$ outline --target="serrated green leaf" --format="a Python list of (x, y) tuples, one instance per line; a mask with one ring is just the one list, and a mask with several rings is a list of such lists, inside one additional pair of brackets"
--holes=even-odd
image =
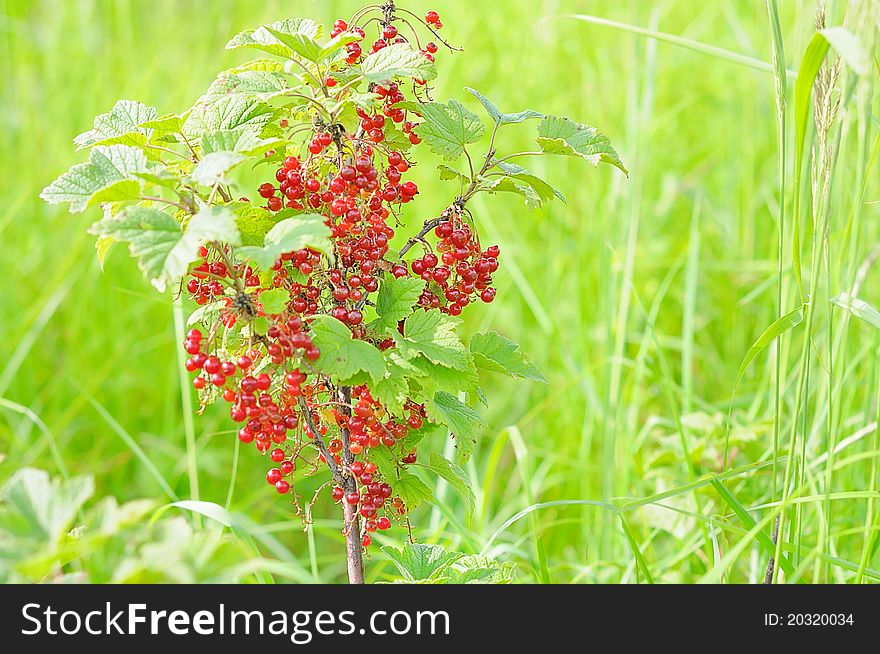
[(478, 116), (469, 110), (456, 100), (450, 100), (445, 103), (432, 102), (428, 103), (416, 103), (412, 102), (400, 103), (399, 107), (422, 114), (422, 122), (415, 128), (415, 132), (425, 141), (434, 152), (448, 159), (455, 159), (464, 153), (466, 145), (478, 141), (485, 132), (485, 126)]
[(228, 130), (221, 130), (204, 134), (202, 138), (202, 152), (206, 154), (226, 151), (238, 153), (251, 157), (261, 155), (270, 150), (286, 144), (283, 140), (275, 138), (265, 139), (259, 137), (260, 129), (246, 126)]
[(452, 394), (440, 391), (436, 393), (432, 399), (428, 400), (425, 404), (427, 415), (433, 422), (445, 425), (456, 438), (457, 450), (457, 461), (462, 462), (467, 460), (472, 452), (476, 436), (486, 428), (486, 424), (476, 411), (459, 400)]
[(323, 253), (329, 257), (333, 256), (332, 244), (329, 239), (330, 230), (324, 223), (326, 217), (315, 214), (303, 214), (277, 222), (266, 234), (263, 246), (248, 246), (242, 247), (236, 252), (239, 256), (250, 259), (259, 267), (265, 270), (271, 268), (283, 253), (306, 248), (310, 248)]
[(392, 486), (394, 494), (400, 497), (409, 511), (413, 510), (424, 502), (433, 502), (433, 494), (431, 490), (423, 481), (413, 474), (403, 472), (399, 476), (396, 481), (392, 482)]
[(288, 23), (285, 27), (277, 28), (273, 24), (264, 28), (281, 43), (288, 47), (292, 52), (313, 62), (321, 61), (322, 46), (316, 41), (320, 34), (320, 26), (310, 19), (299, 19), (295, 25)]
[(141, 149), (124, 145), (96, 146), (91, 152), (89, 162), (75, 165), (59, 177), (41, 192), (40, 197), (50, 204), (69, 203), (71, 212), (78, 213), (90, 206), (104, 202), (132, 199), (139, 197), (143, 182), (133, 174), (147, 171), (146, 157)]
[(245, 155), (235, 152), (225, 151), (207, 153), (199, 162), (193, 170), (190, 177), (197, 183), (210, 187), (225, 180), (225, 175), (232, 169), (246, 159)]
[(460, 319), (444, 315), (438, 309), (428, 311), (417, 311), (406, 319), (404, 331), (406, 335), (395, 334), (394, 338), (402, 354), (407, 358), (411, 358), (417, 353), (421, 353), (436, 364), (464, 371), (469, 361), (469, 355), (455, 331), (456, 327), (461, 323)]
[(465, 555), (461, 553), (448, 551), (440, 546), (414, 543), (407, 543), (400, 550), (386, 545), (380, 549), (389, 557), (404, 577), (410, 581), (422, 581), (427, 580), (440, 574), (451, 565)]
[(445, 164), (441, 164), (437, 166), (439, 173), (439, 177), (441, 180), (448, 181), (454, 180), (459, 182), (464, 185), (468, 184), (470, 180), (467, 175)]
[(426, 467), (447, 481), (452, 488), (465, 500), (467, 510), (466, 514), (467, 520), (473, 515), (476, 501), (470, 478), (467, 475), (460, 467), (449, 461), (437, 452), (432, 452)]
[(547, 380), (541, 372), (519, 348), (518, 344), (511, 340), (494, 332), (486, 332), (474, 334), (469, 344), (469, 348), (474, 357), (474, 361), (477, 367), (483, 370), (503, 373), (512, 377), (527, 379), (547, 384)]
[(502, 193), (500, 192), (514, 193), (523, 197), (528, 209), (535, 209), (541, 206), (542, 200), (535, 189), (529, 184), (514, 177), (506, 176), (499, 176), (490, 178), (480, 178), (481, 185), (480, 189), (490, 193)]
[(266, 97), (282, 93), (288, 88), (283, 74), (272, 71), (246, 70), (238, 72), (227, 71), (221, 72), (205, 93), (205, 97), (221, 96), (241, 94), (253, 96)]
[(494, 160), (494, 163), (503, 174), (528, 184), (533, 188), (543, 202), (551, 201), (554, 197), (566, 203), (564, 195), (557, 189), (541, 178), (535, 175), (525, 168), (515, 163)]
[(368, 81), (375, 82), (384, 82), (400, 77), (430, 81), (437, 77), (436, 66), (409, 43), (395, 43), (367, 56), (360, 65), (359, 70)]
[(141, 124), (155, 119), (158, 113), (154, 107), (149, 107), (139, 102), (130, 100), (118, 100), (109, 113), (98, 115), (94, 120), (94, 128), (75, 137), (74, 142), (78, 149), (99, 145), (107, 145), (118, 144), (138, 146), (144, 144), (151, 136), (153, 130)]
[(147, 183), (175, 190), (181, 184), (181, 177), (165, 169), (157, 169), (152, 171), (140, 172), (136, 172), (132, 173), (133, 177), (142, 180)]
[(101, 237), (110, 237), (117, 241), (129, 243), (130, 251), (147, 279), (161, 292), (178, 280), (186, 273), (190, 264), (197, 258), (198, 248), (203, 242), (215, 240), (234, 245), (239, 241), (234, 216), (229, 210), (221, 207), (211, 207), (194, 216), (189, 222), (185, 230), (173, 217), (159, 210), (142, 206), (132, 206), (115, 216), (106, 218), (92, 226), (90, 232)]
[(399, 471), (399, 467), (396, 456), (392, 450), (383, 444), (370, 448), (368, 456), (371, 461), (375, 463), (379, 472), (384, 480), (391, 484), (397, 479)]
[(274, 213), (265, 208), (248, 203), (233, 203), (230, 207), (236, 215), (236, 223), (241, 236), (241, 242), (243, 246), (254, 246), (261, 247), (264, 242), (265, 235), (269, 232), (276, 223), (291, 216), (294, 212), (290, 208)]
[(230, 74), (240, 73), (246, 71), (252, 71), (275, 72), (282, 73), (285, 69), (284, 62), (266, 58), (253, 60), (227, 70)]
[(401, 415), (407, 397), (409, 393), (409, 385), (407, 379), (408, 369), (398, 364), (398, 360), (387, 356), (387, 350), (383, 355), (386, 369), (385, 376), (381, 379), (369, 385), (372, 396), (381, 403), (394, 415)]
[(226, 49), (234, 49), (242, 47), (249, 47), (259, 49), (276, 56), (289, 57), (293, 54), (293, 50), (278, 38), (277, 34), (301, 34), (315, 39), (318, 35), (318, 27), (313, 21), (308, 19), (292, 18), (261, 26), (254, 29), (241, 32), (231, 39), (226, 45)]
[(480, 102), (494, 121), (500, 125), (516, 123), (520, 123), (530, 119), (543, 118), (544, 114), (531, 110), (527, 110), (514, 113), (503, 113), (486, 97), (474, 89), (466, 86), (465, 89), (475, 96)]
[(233, 130), (246, 125), (258, 130), (265, 127), (275, 116), (277, 110), (258, 98), (241, 95), (227, 95), (225, 96), (203, 96), (192, 109), (182, 127), (183, 133), (192, 140), (197, 140), (207, 133), (223, 130)]
[(33, 548), (36, 544), (55, 545), (72, 527), (78, 512), (94, 492), (94, 479), (89, 476), (79, 476), (67, 480), (51, 479), (48, 473), (42, 470), (26, 467), (18, 470), (6, 481), (0, 490), (0, 506), (15, 513), (16, 517), (15, 524), (16, 535), (29, 541), (28, 546)]
[(271, 315), (277, 315), (284, 312), (290, 299), (290, 293), (286, 289), (280, 288), (272, 288), (261, 293), (259, 299), (265, 313)]
[(253, 320), (252, 325), (252, 329), (255, 334), (260, 335), (264, 335), (267, 333), (270, 326), (269, 320), (264, 316), (260, 316)]
[(417, 381), (425, 397), (431, 397), (438, 391), (458, 392), (458, 391), (470, 393), (476, 391), (479, 381), (478, 373), (471, 356), (469, 357), (465, 367), (458, 370), (435, 364), (423, 356), (413, 358), (410, 362), (420, 373)]
[(140, 127), (154, 131), (154, 136), (179, 132), (183, 124), (183, 118), (175, 114), (167, 114), (162, 116), (140, 123)]
[(337, 319), (324, 315), (318, 315), (311, 322), (311, 332), (313, 344), (320, 350), (320, 356), (314, 363), (316, 369), (338, 380), (346, 380), (361, 371), (366, 372), (374, 382), (383, 379), (385, 375), (385, 367), (382, 353), (374, 346), (362, 340), (354, 339), (349, 328)]
[(572, 156), (579, 156), (595, 166), (601, 163), (607, 163), (613, 165), (626, 174), (628, 172), (608, 138), (594, 127), (577, 123), (567, 118), (561, 118), (553, 116), (546, 116), (538, 126), (538, 136), (536, 140), (543, 152), (550, 154), (558, 154)]
[(418, 278), (410, 277), (397, 278), (392, 276), (386, 276), (382, 281), (376, 301), (376, 310), (378, 317), (375, 323), (376, 331), (382, 331), (396, 328), (399, 321), (403, 320), (411, 314), (415, 305), (425, 288), (425, 281)]

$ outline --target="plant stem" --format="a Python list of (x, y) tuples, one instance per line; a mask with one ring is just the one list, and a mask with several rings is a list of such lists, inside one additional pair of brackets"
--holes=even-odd
[[(357, 506), (349, 503), (343, 499), (343, 527), (346, 543), (346, 553), (349, 584), (364, 584), (363, 550), (360, 529), (360, 520)], [(342, 458), (344, 467), (349, 469), (355, 458), (349, 449), (350, 436), (347, 428), (340, 428), (340, 438), (342, 442)], [(351, 414), (351, 387), (341, 386), (338, 389), (338, 400), (341, 405), (340, 412), (349, 418)], [(352, 474), (346, 474), (343, 486), (346, 495), (358, 492), (358, 482)]]

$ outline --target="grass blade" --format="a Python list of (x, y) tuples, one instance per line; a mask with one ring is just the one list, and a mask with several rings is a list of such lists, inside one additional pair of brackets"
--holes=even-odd
[[(604, 26), (654, 39), (681, 47), (728, 62), (764, 72), (774, 72), (774, 66), (768, 62), (752, 57), (683, 37), (595, 16), (582, 14), (568, 14), (560, 17), (569, 18)], [(793, 79), (798, 78), (798, 72), (786, 69), (786, 76)]]

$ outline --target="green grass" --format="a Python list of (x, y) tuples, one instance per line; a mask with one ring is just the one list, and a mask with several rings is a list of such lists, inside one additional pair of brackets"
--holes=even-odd
[[(459, 498), (445, 491), (441, 506), (420, 508), (412, 520), (418, 540), (515, 563), (519, 580), (541, 582), (762, 582), (770, 555), (785, 558), (774, 574), (779, 582), (873, 582), (880, 578), (878, 491), (878, 336), (874, 327), (829, 302), (843, 292), (880, 306), (872, 255), (880, 233), (878, 68), (861, 81), (844, 64), (836, 87), (844, 91), (841, 108), (828, 133), (828, 198), (811, 191), (812, 164), (805, 158), (800, 191), (795, 182), (796, 127), (809, 157), (817, 139), (812, 110), (794, 111), (811, 86), (795, 73), (814, 32), (814, 2), (780, 2), (779, 29), (786, 61), (772, 65), (772, 27), (764, 2), (620, 2), (597, 0), (485, 3), (442, 1), (445, 36), (466, 49), (457, 56), (441, 51), (436, 98), (455, 97), (477, 110), (464, 86), (478, 88), (508, 112), (532, 107), (595, 125), (614, 141), (631, 175), (553, 158), (535, 164), (569, 199), (529, 214), (515, 198), (477, 196), (471, 206), (485, 239), (503, 248), (497, 301), (467, 313), (467, 330), (495, 329), (521, 343), (551, 381), (548, 386), (495, 379), (487, 389), (489, 427), (466, 471), (474, 478), (478, 509), (469, 524)], [(171, 299), (155, 294), (120, 248), (101, 272), (86, 228), (95, 214), (69, 215), (38, 200), (39, 190), (79, 158), (70, 141), (119, 98), (139, 99), (164, 113), (188, 107), (219, 71), (247, 56), (222, 47), (238, 30), (297, 14), (326, 21), (354, 12), (357, 2), (84, 0), (76, 2), (0, 0), (0, 269), (4, 270), (0, 332), (0, 483), (25, 465), (65, 476), (94, 475), (99, 496), (211, 501), (230, 510), (180, 511), (196, 530), (224, 515), (254, 580), (341, 580), (345, 574), (336, 508), (318, 504), (310, 534), (263, 482), (265, 463), (249, 447), (238, 454), (233, 428), (220, 406), (190, 420), (179, 371), (179, 318)], [(422, 166), (415, 174), (423, 195), (407, 216), (415, 223), (443, 208), (455, 190)], [(809, 298), (806, 319), (755, 355), (731, 399), (741, 364), (763, 331)], [(393, 567), (377, 549), (368, 563), (369, 581), (393, 575)], [(866, 44), (876, 53), (877, 24), (852, 18)], [(529, 127), (512, 128), (511, 150), (528, 149)], [(776, 113), (776, 83), (788, 77), (784, 120)], [(846, 2), (830, 2), (828, 25), (840, 25)], [(403, 0), (406, 7), (423, 12), (432, 3)], [(792, 228), (798, 224), (800, 249), (793, 258)], [(772, 541), (773, 524), (782, 509), (779, 542)]]

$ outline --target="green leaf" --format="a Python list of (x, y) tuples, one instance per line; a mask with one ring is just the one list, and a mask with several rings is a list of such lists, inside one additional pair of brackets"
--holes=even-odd
[(107, 218), (91, 226), (90, 232), (101, 237), (110, 237), (117, 241), (129, 243), (130, 251), (147, 279), (161, 292), (181, 278), (187, 271), (191, 263), (197, 258), (198, 248), (203, 242), (215, 240), (234, 245), (238, 242), (238, 232), (235, 226), (235, 218), (230, 210), (220, 207), (211, 207), (194, 216), (184, 230), (172, 216), (156, 209), (142, 206), (132, 206), (115, 216)]
[(446, 181), (457, 181), (466, 186), (470, 181), (467, 175), (445, 164), (441, 164), (437, 166), (439, 173), (439, 179)]
[(237, 254), (242, 257), (251, 259), (257, 266), (263, 269), (269, 269), (276, 263), (283, 253), (305, 248), (309, 248), (323, 253), (332, 259), (333, 254), (332, 245), (329, 240), (330, 230), (324, 223), (326, 217), (316, 214), (304, 214), (278, 222), (266, 233), (263, 246), (246, 246), (238, 249)]
[(263, 128), (275, 117), (276, 109), (257, 98), (240, 95), (203, 96), (192, 109), (183, 125), (183, 133), (190, 139), (200, 139), (204, 134), (221, 130), (231, 130), (244, 126), (250, 126), (258, 130)]
[(435, 364), (423, 356), (418, 356), (409, 362), (419, 373), (419, 377), (416, 381), (424, 396), (431, 397), (438, 391), (459, 392), (459, 391), (469, 393), (476, 392), (479, 381), (477, 369), (473, 361), (473, 357), (469, 357), (465, 368), (458, 370)]
[(75, 165), (59, 177), (41, 192), (40, 197), (50, 204), (69, 203), (71, 212), (78, 213), (93, 205), (105, 202), (133, 199), (139, 197), (143, 182), (134, 175), (147, 171), (146, 157), (141, 149), (124, 145), (96, 146), (91, 152), (89, 162)]
[(263, 207), (257, 206), (250, 203), (235, 203), (228, 205), (236, 213), (236, 224), (240, 232), (242, 245), (262, 247), (266, 235), (276, 223), (293, 214), (293, 210), (287, 209), (274, 213), (269, 211)]
[[(816, 78), (829, 50), (830, 42), (820, 33), (815, 33), (807, 46), (800, 64), (795, 84), (794, 101), (795, 136), (795, 172), (793, 180), (793, 188), (800, 189), (801, 185), (806, 134), (810, 117), (810, 103)], [(792, 264), (800, 296), (804, 297), (803, 288), (801, 259), (799, 193), (794, 193), (794, 199), (792, 245)]]
[(542, 202), (546, 202), (557, 198), (563, 202), (566, 202), (564, 195), (557, 189), (541, 178), (535, 175), (525, 168), (515, 163), (500, 161), (493, 162), (505, 175), (530, 185), (538, 195)]
[(313, 21), (309, 19), (298, 19), (295, 25), (289, 23), (284, 27), (279, 29), (272, 26), (267, 26), (266, 30), (282, 43), (290, 48), (292, 52), (311, 61), (316, 61), (320, 60), (321, 47), (316, 40), (320, 33), (320, 27)]
[(541, 198), (535, 190), (530, 184), (509, 176), (499, 176), (491, 178), (481, 177), (481, 190), (491, 193), (507, 192), (517, 194), (523, 197), (528, 209), (535, 209), (540, 207), (542, 203)]
[(337, 319), (324, 315), (318, 315), (311, 322), (313, 344), (320, 350), (320, 356), (314, 363), (316, 369), (339, 380), (347, 379), (361, 371), (366, 372), (375, 383), (385, 377), (385, 367), (382, 353), (374, 346), (362, 340), (354, 339), (349, 328)]
[(162, 135), (180, 132), (183, 124), (183, 120), (180, 115), (172, 114), (167, 114), (160, 117), (140, 123), (140, 127), (155, 131), (153, 135)]
[(389, 410), (393, 415), (401, 415), (406, 400), (410, 392), (408, 377), (421, 374), (419, 370), (404, 359), (393, 348), (383, 352), (384, 361), (386, 372), (383, 378), (369, 385), (371, 394)]
[(740, 366), (734, 386), (735, 391), (752, 361), (772, 342), (781, 335), (798, 325), (804, 320), (804, 312), (807, 305), (802, 305), (774, 321), (758, 338), (749, 349)]
[(423, 121), (414, 130), (429, 146), (434, 152), (450, 160), (455, 159), (464, 153), (466, 145), (478, 141), (484, 133), (485, 126), (478, 116), (453, 99), (445, 103), (432, 102), (428, 103), (405, 102), (397, 106), (421, 114)]
[(401, 473), (396, 481), (392, 482), (393, 492), (402, 499), (407, 509), (411, 511), (418, 507), (422, 502), (433, 502), (433, 494), (430, 488), (420, 479), (416, 476), (409, 473)]
[(628, 172), (608, 138), (602, 134), (594, 127), (577, 123), (567, 118), (560, 118), (553, 116), (547, 116), (539, 123), (537, 142), (543, 152), (550, 154), (557, 154), (581, 157), (596, 167), (601, 163), (607, 163), (613, 165), (626, 174)]
[(413, 308), (421, 295), (425, 287), (425, 281), (418, 278), (410, 277), (397, 278), (392, 276), (385, 276), (380, 286), (376, 302), (376, 311), (378, 315), (375, 325), (377, 331), (385, 331), (391, 329), (396, 329), (398, 322), (412, 314)]
[(151, 136), (153, 130), (141, 124), (157, 118), (157, 110), (136, 101), (126, 100), (118, 100), (110, 112), (98, 115), (95, 119), (93, 129), (75, 137), (74, 142), (78, 149), (99, 145), (123, 144), (136, 146), (143, 145)]
[(449, 461), (437, 452), (432, 452), (430, 456), (428, 465), (426, 467), (447, 481), (452, 488), (464, 499), (467, 509), (466, 515), (468, 520), (473, 515), (476, 501), (470, 478), (466, 474), (460, 467)]
[(377, 468), (383, 479), (390, 484), (394, 484), (399, 472), (398, 458), (391, 449), (384, 445), (380, 445), (369, 449), (369, 459), (376, 464)]
[(474, 334), (469, 344), (469, 348), (474, 357), (474, 361), (478, 369), (506, 374), (512, 377), (547, 383), (547, 380), (541, 372), (526, 356), (515, 342), (494, 332), (487, 332)]
[(475, 96), (480, 102), (495, 122), (500, 125), (525, 122), (525, 120), (543, 118), (544, 114), (531, 110), (527, 110), (519, 112), (507, 114), (502, 112), (486, 97), (474, 89), (466, 86), (465, 89)]
[(190, 176), (192, 180), (205, 186), (211, 187), (218, 183), (225, 181), (225, 174), (236, 166), (246, 160), (245, 155), (239, 153), (228, 151), (207, 153), (199, 162), (193, 170)]
[(225, 71), (219, 74), (206, 91), (205, 97), (234, 95), (241, 94), (266, 98), (282, 93), (288, 88), (283, 74), (273, 71), (246, 70), (239, 72)]
[(288, 45), (280, 40), (279, 34), (290, 36), (297, 34), (305, 38), (315, 39), (319, 32), (317, 24), (313, 21), (308, 19), (292, 18), (261, 26), (255, 29), (241, 32), (231, 39), (226, 45), (226, 49), (235, 49), (243, 47), (249, 47), (259, 49), (276, 56), (289, 57), (293, 54), (293, 49)]
[(397, 43), (388, 46), (366, 57), (360, 65), (360, 72), (369, 81), (378, 83), (401, 77), (430, 81), (437, 77), (436, 66), (409, 43)]
[(428, 417), (434, 422), (445, 425), (455, 435), (457, 444), (457, 461), (462, 462), (467, 460), (472, 452), (476, 436), (486, 428), (486, 424), (477, 412), (457, 399), (454, 395), (442, 391), (436, 393), (432, 399), (427, 401), (425, 406)]
[(287, 144), (283, 140), (275, 138), (265, 139), (259, 137), (259, 128), (246, 126), (233, 129), (205, 133), (202, 138), (202, 150), (204, 154), (216, 152), (229, 151), (243, 154), (249, 157), (261, 155), (269, 150)]
[(266, 314), (273, 315), (277, 315), (284, 312), (290, 299), (290, 293), (286, 289), (280, 288), (274, 288), (262, 292), (259, 297), (260, 302)]
[(438, 575), (464, 555), (459, 552), (450, 552), (439, 546), (414, 543), (406, 543), (402, 549), (398, 549), (388, 546), (380, 548), (392, 561), (404, 577), (410, 581), (420, 581), (427, 580)]
[(880, 313), (872, 306), (868, 303), (856, 297), (852, 297), (844, 293), (830, 300), (833, 304), (848, 311), (853, 315), (875, 328), (880, 329)]
[(93, 477), (82, 476), (63, 481), (57, 478), (51, 479), (46, 471), (26, 467), (18, 470), (8, 479), (0, 490), (0, 505), (5, 510), (0, 513), (0, 531), (38, 542), (54, 545), (73, 525), (78, 512), (95, 491)]
[(181, 177), (177, 174), (170, 172), (169, 170), (161, 168), (144, 172), (136, 172), (132, 173), (135, 178), (142, 180), (147, 183), (152, 184), (173, 190), (176, 190), (181, 183)]
[(455, 332), (456, 327), (461, 323), (460, 319), (444, 315), (438, 309), (427, 311), (417, 311), (405, 320), (405, 337), (398, 334), (393, 335), (398, 347), (406, 358), (411, 358), (417, 353), (421, 353), (436, 364), (463, 371), (470, 361), (469, 354)]

